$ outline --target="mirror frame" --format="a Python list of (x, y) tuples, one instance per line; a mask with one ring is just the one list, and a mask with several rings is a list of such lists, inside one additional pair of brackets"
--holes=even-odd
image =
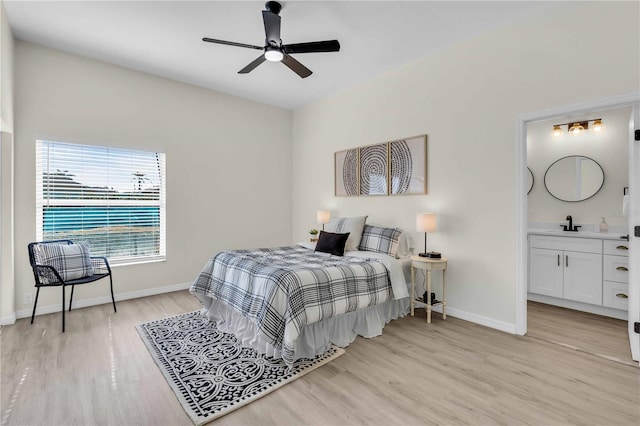
[(533, 173), (529, 167), (527, 165), (527, 169), (531, 178), (531, 184), (527, 192), (527, 196), (530, 193), (535, 183), (535, 179)]
[[(552, 197), (564, 202), (579, 202), (587, 200), (593, 197), (603, 188), (605, 180), (606, 179), (604, 170), (600, 164), (592, 158), (582, 155), (574, 154), (576, 155), (571, 155), (560, 158), (552, 163), (547, 169), (544, 176), (543, 182), (547, 191)], [(549, 189), (547, 185), (546, 178), (549, 171), (555, 164), (562, 160), (574, 157), (582, 157), (590, 160), (594, 162), (600, 169), (602, 173), (602, 181), (599, 188), (590, 196), (579, 200), (566, 200), (558, 197), (553, 194)]]

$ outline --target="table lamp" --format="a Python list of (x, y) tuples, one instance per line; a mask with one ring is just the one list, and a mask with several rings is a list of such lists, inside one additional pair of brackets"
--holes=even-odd
[(330, 222), (330, 211), (318, 210), (317, 213), (317, 223), (323, 224), (322, 225), (322, 229), (324, 232), (324, 225)]
[(427, 252), (427, 233), (431, 233), (435, 232), (437, 228), (436, 223), (436, 213), (433, 213), (421, 213), (417, 214), (416, 219), (416, 231), (425, 233), (425, 243), (424, 252), (417, 254), (421, 257), (434, 258), (441, 258), (441, 254), (437, 252)]

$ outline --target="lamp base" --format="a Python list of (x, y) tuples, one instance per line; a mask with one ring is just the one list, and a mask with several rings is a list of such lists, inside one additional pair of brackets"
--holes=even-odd
[(423, 257), (435, 259), (439, 259), (442, 258), (441, 253), (439, 252), (429, 251), (431, 252), (423, 253), (418, 253), (418, 256)]

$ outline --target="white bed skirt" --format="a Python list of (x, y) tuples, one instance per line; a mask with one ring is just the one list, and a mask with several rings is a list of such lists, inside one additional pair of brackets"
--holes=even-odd
[[(388, 301), (384, 303), (324, 320), (307, 326), (303, 329), (296, 342), (294, 359), (311, 358), (325, 352), (331, 344), (341, 347), (345, 347), (355, 340), (357, 335), (367, 338), (371, 338), (381, 335), (384, 327), (389, 321), (406, 316), (409, 310), (409, 297)], [(257, 333), (255, 324), (223, 302), (206, 297), (199, 297), (204, 306), (202, 313), (217, 324), (217, 328), (221, 331), (235, 335), (243, 344), (256, 350), (261, 354), (276, 358), (281, 358), (281, 352), (275, 348), (262, 336)]]

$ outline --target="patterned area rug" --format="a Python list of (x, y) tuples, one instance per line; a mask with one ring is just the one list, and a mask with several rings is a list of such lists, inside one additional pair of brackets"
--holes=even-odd
[(136, 327), (141, 337), (187, 414), (196, 425), (202, 425), (245, 405), (269, 393), (343, 354), (344, 350), (333, 346), (324, 354), (312, 359), (305, 359), (297, 361), (292, 369), (288, 369), (281, 359), (273, 359), (257, 353), (254, 349), (243, 347), (233, 335), (221, 332), (216, 328), (215, 323), (209, 321), (197, 311), (143, 324)]

